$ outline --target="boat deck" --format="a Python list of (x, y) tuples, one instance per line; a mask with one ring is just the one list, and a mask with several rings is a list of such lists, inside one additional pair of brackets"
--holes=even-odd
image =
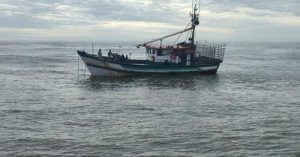
[(78, 51), (78, 54), (81, 56), (89, 58), (96, 60), (104, 62), (119, 64), (120, 65), (130, 67), (130, 66), (139, 67), (137, 66), (144, 67), (151, 67), (170, 68), (181, 68), (192, 67), (207, 66), (211, 66), (220, 64), (222, 61), (222, 60), (214, 58), (207, 57), (205, 56), (201, 56), (197, 58), (192, 62), (191, 61), (191, 65), (187, 66), (184, 62), (180, 63), (164, 62), (155, 62), (148, 60), (127, 59), (114, 59), (110, 57), (104, 56), (99, 57), (99, 56), (87, 53), (84, 51)]

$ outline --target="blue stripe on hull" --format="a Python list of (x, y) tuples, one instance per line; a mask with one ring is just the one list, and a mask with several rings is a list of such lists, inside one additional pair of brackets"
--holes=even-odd
[[(217, 68), (216, 69), (208, 70), (186, 70), (182, 69), (181, 71), (176, 71), (174, 68), (174, 71), (146, 71), (148, 70), (141, 71), (143, 70), (138, 71), (134, 71), (127, 69), (123, 70), (119, 69), (115, 69), (107, 67), (104, 67), (92, 64), (87, 63), (87, 67), (88, 66), (96, 68), (103, 69), (111, 71), (120, 73), (120, 75), (145, 75), (150, 74), (148, 75), (157, 74), (179, 74), (192, 73), (209, 74), (216, 74), (219, 66), (217, 65), (216, 64)], [(97, 75), (95, 72), (94, 74), (92, 73), (94, 72), (90, 71), (92, 75)]]

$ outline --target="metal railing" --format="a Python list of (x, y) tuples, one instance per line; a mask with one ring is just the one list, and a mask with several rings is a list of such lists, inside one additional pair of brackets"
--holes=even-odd
[(211, 43), (204, 41), (202, 41), (197, 43), (197, 52), (199, 57), (202, 58), (207, 58), (219, 60), (221, 62), (223, 61), (225, 53), (226, 45), (227, 44), (221, 43)]

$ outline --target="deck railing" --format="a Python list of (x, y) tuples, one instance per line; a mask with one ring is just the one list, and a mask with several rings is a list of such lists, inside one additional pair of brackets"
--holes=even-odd
[(202, 58), (206, 58), (220, 60), (218, 61), (223, 62), (225, 52), (226, 44), (218, 43), (209, 43), (205, 41), (202, 41), (197, 43), (197, 52), (199, 57)]

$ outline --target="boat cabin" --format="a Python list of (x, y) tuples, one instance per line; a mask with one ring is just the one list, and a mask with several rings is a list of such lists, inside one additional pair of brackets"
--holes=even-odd
[(196, 51), (194, 47), (190, 46), (183, 46), (179, 45), (175, 46), (167, 46), (163, 47), (159, 46), (151, 46), (147, 45), (146, 48), (146, 56), (147, 60), (149, 60), (153, 62), (164, 63), (168, 63), (183, 64), (188, 66), (191, 65), (191, 61), (196, 57)]

